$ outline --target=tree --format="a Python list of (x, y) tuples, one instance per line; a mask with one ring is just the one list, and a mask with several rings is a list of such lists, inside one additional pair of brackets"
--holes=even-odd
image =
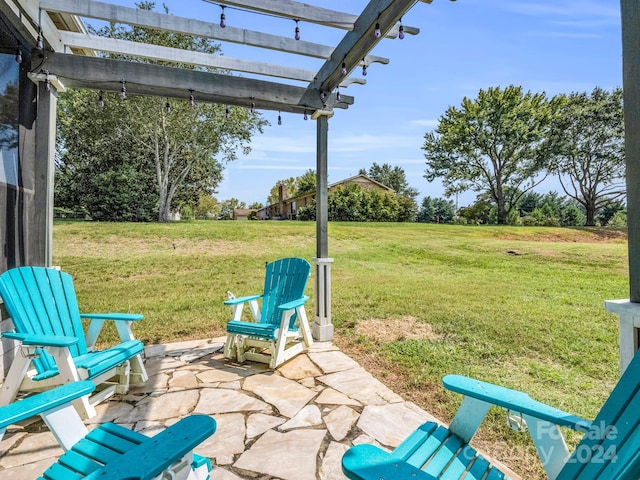
[(446, 196), (465, 191), (488, 192), (497, 207), (497, 220), (499, 224), (506, 224), (509, 213), (516, 205), (519, 198), (544, 180), (545, 156), (541, 145), (548, 133), (552, 115), (552, 106), (544, 94), (523, 93), (521, 87), (509, 86), (503, 90), (498, 87), (480, 91), (475, 101), (465, 97), (460, 108), (449, 107), (439, 121), (439, 125), (435, 132), (425, 134), (424, 150), (427, 166), (424, 177), (430, 182), (438, 178), (443, 179)]
[(240, 209), (245, 209), (246, 207), (245, 201), (244, 203), (235, 198), (232, 198), (227, 200), (223, 201), (218, 204), (219, 208), (219, 212), (218, 217), (219, 220), (232, 220), (233, 210), (237, 208)]
[(595, 226), (596, 214), (606, 204), (626, 195), (625, 180), (624, 130), (623, 117), (622, 91), (619, 87), (610, 92), (597, 87), (590, 93), (573, 93), (567, 96), (563, 95), (558, 96), (559, 114), (554, 118), (553, 127), (547, 143), (552, 160), (550, 169), (557, 175), (566, 194), (585, 208), (587, 226)]
[(296, 178), (295, 183), (296, 189), (295, 196), (302, 195), (302, 194), (315, 191), (317, 186), (317, 176), (315, 170), (309, 169), (301, 176)]
[[(65, 126), (59, 130), (60, 140), (60, 172), (67, 177), (59, 184), (69, 186), (73, 179), (86, 185), (92, 183), (79, 177), (131, 165), (131, 151), (135, 152), (135, 164), (146, 181), (150, 174), (156, 188), (147, 188), (147, 194), (155, 197), (158, 218), (160, 222), (168, 221), (171, 208), (178, 202), (196, 207), (198, 196), (214, 191), (222, 177), (223, 162), (234, 160), (238, 149), (248, 153), (251, 134), (262, 130), (265, 121), (243, 108), (230, 108), (230, 118), (226, 118), (225, 106), (197, 102), (191, 107), (186, 100), (182, 102), (150, 97), (129, 96), (123, 101), (104, 93), (105, 107), (99, 111), (95, 106), (97, 98), (95, 93), (85, 91), (76, 95), (76, 102), (67, 106), (67, 95), (61, 95), (61, 116), (66, 116)], [(219, 52), (219, 47), (207, 39), (137, 27), (127, 28), (112, 23), (94, 33), (102, 36), (143, 42), (213, 54)], [(88, 145), (96, 140), (96, 135), (120, 143), (114, 148), (109, 146), (89, 157), (83, 153)], [(84, 126), (91, 124), (96, 116), (110, 117), (103, 124), (109, 128), (101, 130), (78, 128), (72, 124)], [(77, 202), (86, 203), (86, 190), (77, 187), (73, 191), (81, 195)], [(154, 2), (141, 2), (138, 7), (144, 10), (153, 10)], [(95, 162), (95, 166), (86, 165)]]
[[(386, 163), (379, 165), (375, 161), (370, 168), (367, 176), (376, 181), (394, 190), (396, 194), (408, 197), (414, 199), (418, 195), (418, 191), (414, 188), (409, 186), (404, 169), (398, 166), (393, 167)], [(361, 168), (360, 173), (365, 172)]]

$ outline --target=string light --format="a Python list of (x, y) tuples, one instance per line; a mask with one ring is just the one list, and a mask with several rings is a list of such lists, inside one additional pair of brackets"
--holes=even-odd
[[(365, 62), (364, 64), (363, 62), (362, 72), (362, 76), (366, 76), (367, 74), (367, 66)], [(364, 58), (363, 61), (364, 62)]]
[(166, 114), (170, 114), (171, 110), (170, 104), (168, 100), (169, 99), (167, 99), (164, 110)]
[(377, 39), (378, 38), (381, 36), (381, 31), (379, 22), (377, 22), (375, 26), (374, 35)]
[(104, 108), (104, 100), (103, 96), (104, 92), (102, 91), (99, 92), (98, 101), (98, 107), (100, 108)]
[(190, 107), (194, 107), (195, 105), (195, 99), (193, 93), (193, 89), (190, 89), (189, 101), (189, 105)]
[(126, 89), (126, 83), (124, 79), (122, 80), (121, 81), (122, 85), (120, 93), (120, 97), (123, 101), (124, 100), (127, 98)]
[(295, 32), (295, 37), (294, 35), (295, 40), (300, 40), (300, 30), (298, 25), (298, 21), (296, 18), (295, 23), (296, 23)]
[(45, 78), (44, 85), (45, 91), (50, 91), (51, 87), (49, 76), (49, 72), (50, 71), (46, 70), (44, 72), (46, 76)]
[(341, 101), (341, 96), (338, 88), (336, 95), (336, 99), (338, 103), (339, 102)]
[(341, 71), (342, 75), (346, 75), (347, 73), (346, 63), (344, 61), (342, 64), (342, 67)]
[(399, 21), (400, 21), (398, 38), (401, 40), (405, 38), (404, 28), (402, 24), (402, 19), (401, 17)]
[(43, 40), (42, 31), (40, 30), (37, 37), (36, 48), (38, 50), (42, 51), (44, 48), (44, 44)]
[(304, 110), (304, 114), (303, 118), (305, 121), (308, 120), (308, 114), (306, 109)]
[(251, 99), (252, 99), (250, 110), (251, 113), (254, 114), (256, 110), (256, 106), (254, 100), (253, 102), (254, 97), (252, 95)]
[(21, 64), (23, 60), (21, 48), (18, 48), (16, 54), (15, 61), (19, 64)]
[(282, 125), (282, 120), (280, 112), (279, 111), (278, 117), (278, 121), (277, 119), (278, 125)]
[(324, 101), (326, 96), (324, 92), (325, 91), (320, 90), (319, 96), (322, 101)]
[(225, 28), (226, 26), (226, 17), (224, 12), (225, 6), (223, 5), (221, 5), (222, 12), (220, 16), (220, 22), (219, 24), (221, 28)]
[(225, 118), (228, 120), (230, 117), (230, 111), (228, 106), (226, 106), (225, 113)]

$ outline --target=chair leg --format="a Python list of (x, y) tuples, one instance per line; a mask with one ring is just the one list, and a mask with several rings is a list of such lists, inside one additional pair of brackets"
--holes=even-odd
[(235, 358), (237, 354), (236, 335), (228, 333), (224, 349), (224, 355), (223, 353), (224, 358)]
[(36, 349), (22, 346), (15, 349), (15, 357), (5, 378), (0, 391), (0, 405), (7, 405), (14, 401), (31, 363)]
[[(59, 376), (61, 383), (69, 383), (80, 380), (74, 361), (68, 348), (56, 348), (49, 348), (49, 352), (53, 357), (58, 368)], [(73, 400), (73, 404), (76, 408), (82, 419), (88, 419), (93, 417), (97, 414), (94, 407), (89, 400), (89, 395), (86, 395), (77, 399)]]
[(130, 367), (129, 382), (132, 384), (142, 384), (148, 380), (148, 376), (141, 354), (139, 354), (129, 359)]
[(130, 376), (131, 370), (129, 361), (125, 361), (124, 363), (116, 367), (116, 373), (118, 377), (118, 383), (115, 389), (115, 393), (120, 394), (127, 394), (129, 390)]

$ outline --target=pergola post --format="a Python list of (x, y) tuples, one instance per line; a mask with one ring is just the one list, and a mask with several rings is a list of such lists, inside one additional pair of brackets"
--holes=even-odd
[(37, 116), (35, 146), (34, 189), (34, 230), (28, 234), (34, 234), (39, 240), (37, 247), (37, 252), (34, 252), (34, 263), (45, 266), (51, 266), (52, 262), (54, 191), (54, 167), (56, 132), (57, 91), (50, 80), (47, 88), (44, 81), (38, 81)]
[(312, 117), (317, 121), (317, 166), (316, 175), (317, 179), (316, 192), (316, 256), (313, 260), (316, 266), (315, 273), (315, 318), (312, 329), (314, 339), (320, 341), (329, 341), (333, 339), (333, 326), (331, 320), (331, 264), (334, 260), (328, 257), (328, 169), (327, 165), (328, 135), (328, 118), (332, 116), (333, 112), (324, 110), (317, 110)]
[(621, 0), (623, 73), (626, 175), (627, 203), (629, 282), (629, 300), (613, 300), (604, 302), (606, 311), (619, 314), (620, 361), (621, 371), (625, 370), (638, 349), (640, 341), (640, 6), (636, 0)]

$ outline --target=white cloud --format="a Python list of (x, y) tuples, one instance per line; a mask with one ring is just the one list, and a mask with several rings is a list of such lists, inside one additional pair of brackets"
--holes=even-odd
[(437, 127), (439, 123), (439, 119), (415, 119), (417, 120), (413, 120), (409, 121), (410, 124), (419, 126), (424, 127), (432, 128)]

